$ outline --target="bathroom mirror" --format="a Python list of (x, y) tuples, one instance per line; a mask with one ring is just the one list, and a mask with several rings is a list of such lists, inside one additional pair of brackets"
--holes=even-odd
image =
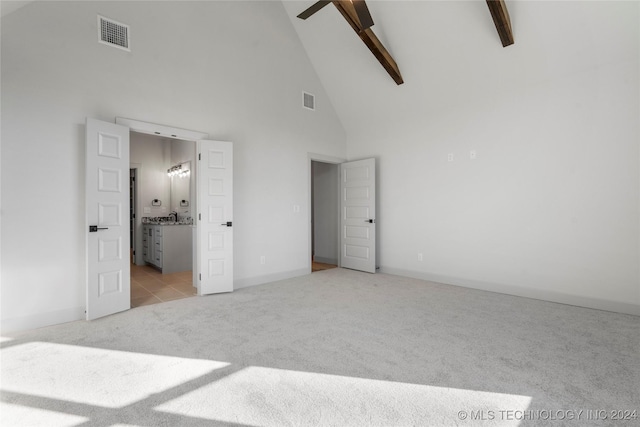
[(191, 167), (191, 162), (186, 162), (181, 164), (181, 169), (184, 171), (190, 171), (185, 174), (177, 174), (169, 178), (171, 181), (170, 210), (177, 212), (180, 218), (191, 216), (190, 184), (192, 172)]

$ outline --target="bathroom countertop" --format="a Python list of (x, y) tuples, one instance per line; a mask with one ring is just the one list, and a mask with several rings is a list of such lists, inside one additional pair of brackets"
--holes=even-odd
[(149, 222), (144, 222), (143, 225), (164, 225), (162, 226), (168, 225), (172, 226), (179, 225), (186, 225), (190, 226), (194, 224), (190, 222), (189, 223), (185, 222), (177, 222), (165, 221), (161, 222), (151, 221)]

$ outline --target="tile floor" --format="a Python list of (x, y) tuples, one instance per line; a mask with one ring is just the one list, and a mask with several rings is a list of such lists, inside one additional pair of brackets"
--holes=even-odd
[(131, 265), (131, 308), (136, 307), (189, 297), (196, 295), (196, 288), (192, 286), (192, 272), (188, 271), (168, 274), (163, 274), (156, 269), (150, 266), (145, 266)]
[(312, 272), (320, 271), (335, 268), (337, 268), (337, 265), (321, 263), (314, 261), (312, 261)]
[[(196, 289), (192, 284), (192, 272), (188, 271), (168, 274), (163, 274), (158, 270), (150, 266), (140, 266), (131, 264), (131, 308), (147, 305), (155, 304), (168, 301), (190, 297), (196, 295)], [(312, 272), (319, 271), (338, 267), (334, 265), (313, 262)]]

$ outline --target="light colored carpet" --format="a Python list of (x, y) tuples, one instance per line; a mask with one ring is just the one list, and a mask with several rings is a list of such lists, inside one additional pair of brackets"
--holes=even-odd
[[(294, 279), (239, 290), (234, 293), (173, 301), (139, 308), (92, 322), (81, 321), (3, 337), (1, 354), (2, 426), (11, 426), (351, 426), (420, 426), (640, 425), (640, 318), (380, 274), (373, 275), (335, 268)], [(611, 417), (618, 415), (632, 417), (635, 409), (636, 420), (614, 422)]]

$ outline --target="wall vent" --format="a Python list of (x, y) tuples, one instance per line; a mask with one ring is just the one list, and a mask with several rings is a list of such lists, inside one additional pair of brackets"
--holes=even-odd
[(303, 92), (303, 107), (307, 109), (314, 110), (315, 110), (315, 96), (312, 94), (305, 92)]
[(130, 51), (129, 26), (104, 17), (98, 15), (98, 30), (99, 42), (114, 47), (128, 51)]

